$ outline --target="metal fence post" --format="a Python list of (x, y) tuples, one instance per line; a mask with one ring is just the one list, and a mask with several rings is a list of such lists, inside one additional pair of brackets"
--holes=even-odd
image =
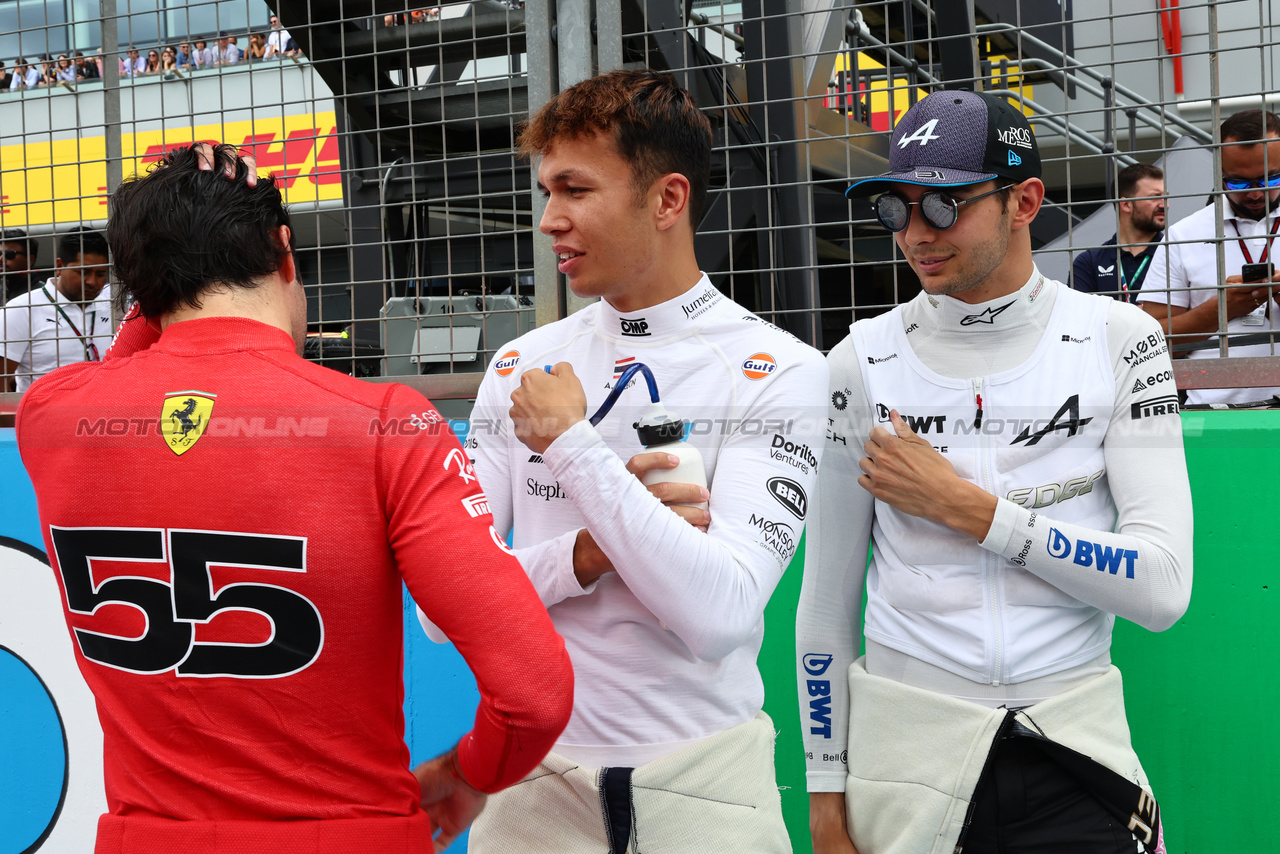
[[(117, 5), (116, 0), (102, 0), (100, 6), (101, 17), (100, 21), (104, 62), (103, 71), (103, 107), (105, 150), (106, 192), (110, 198), (122, 182), (123, 161), (119, 88), (119, 74), (115, 71), (119, 55)], [(123, 320), (122, 313), (117, 300), (112, 300), (112, 329), (117, 328)]]

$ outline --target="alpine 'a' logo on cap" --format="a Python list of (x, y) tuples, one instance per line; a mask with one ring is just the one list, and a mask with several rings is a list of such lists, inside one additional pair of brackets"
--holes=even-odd
[(939, 120), (935, 118), (930, 120), (922, 125), (909, 136), (903, 138), (898, 141), (899, 148), (904, 148), (910, 143), (919, 143), (922, 147), (927, 145), (928, 141), (940, 139), (940, 135), (933, 133)]

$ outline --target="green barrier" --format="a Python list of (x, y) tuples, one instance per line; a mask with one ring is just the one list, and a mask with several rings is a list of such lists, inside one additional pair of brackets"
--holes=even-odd
[[(1169, 853), (1251, 850), (1259, 839), (1280, 838), (1280, 815), (1271, 811), (1280, 765), (1280, 741), (1269, 733), (1280, 699), (1280, 685), (1272, 657), (1280, 645), (1280, 559), (1274, 557), (1280, 525), (1280, 411), (1183, 413), (1184, 437), (1195, 511), (1194, 588), (1188, 613), (1169, 631), (1157, 634), (1117, 619), (1112, 659), (1124, 674), (1127, 711), (1134, 744), (1160, 801)], [(811, 851), (795, 670), (794, 618), (802, 579), (804, 540), (765, 611), (766, 641), (758, 659), (766, 690), (765, 707), (778, 730), (776, 766), (785, 817), (796, 853)]]

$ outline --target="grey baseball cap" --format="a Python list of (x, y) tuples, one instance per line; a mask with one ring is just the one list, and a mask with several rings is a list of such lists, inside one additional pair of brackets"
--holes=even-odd
[(890, 145), (889, 172), (857, 181), (845, 193), (853, 198), (884, 192), (892, 182), (945, 187), (979, 183), (1001, 177), (1017, 182), (1041, 175), (1041, 163), (1037, 143), (1025, 116), (1002, 98), (966, 90), (945, 90), (932, 93), (912, 106), (894, 128)]

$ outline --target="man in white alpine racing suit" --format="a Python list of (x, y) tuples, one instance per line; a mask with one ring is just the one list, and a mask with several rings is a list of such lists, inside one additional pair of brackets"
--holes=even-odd
[[(891, 312), (856, 324), (830, 355), (831, 390), (827, 447), (810, 526), (804, 584), (797, 623), (797, 664), (815, 851), (874, 854), (1163, 851), (1158, 811), (1143, 769), (1131, 747), (1118, 670), (1110, 664), (1110, 639), (1116, 614), (1157, 632), (1172, 626), (1188, 606), (1191, 584), (1192, 516), (1175, 387), (1166, 345), (1157, 325), (1135, 306), (1076, 292), (1039, 274), (1032, 259), (1029, 227), (1043, 199), (1038, 148), (1024, 116), (999, 98), (945, 90), (919, 101), (895, 127), (889, 173), (854, 184), (851, 195), (879, 193), (874, 210), (923, 284), (920, 295)], [(866, 589), (866, 656), (858, 658)]]

